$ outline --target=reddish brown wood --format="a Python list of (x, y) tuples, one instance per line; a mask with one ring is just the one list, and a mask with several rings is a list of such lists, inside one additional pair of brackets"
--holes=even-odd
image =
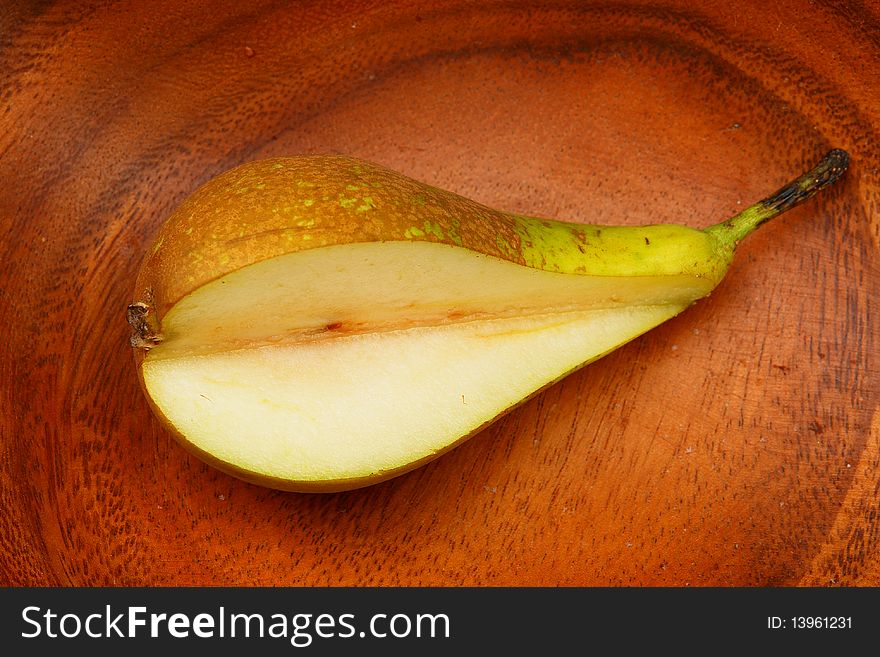
[[(880, 234), (880, 15), (870, 3), (735, 2), (541, 3), (386, 2), (212, 3), (210, 9), (169, 0), (155, 3), (16, 4), (0, 13), (0, 322), (0, 584), (710, 585), (879, 584), (880, 416), (877, 247)], [(250, 158), (306, 152), (340, 152), (366, 158), (501, 208), (574, 220), (634, 224), (667, 220), (706, 226), (771, 191), (834, 145), (851, 151), (852, 169), (840, 186), (770, 224), (743, 244), (729, 277), (713, 295), (674, 320), (560, 383), (447, 456), (409, 475), (365, 490), (322, 496), (280, 493), (241, 483), (191, 458), (157, 425), (137, 387), (124, 317), (140, 255), (171, 208), (208, 177)]]

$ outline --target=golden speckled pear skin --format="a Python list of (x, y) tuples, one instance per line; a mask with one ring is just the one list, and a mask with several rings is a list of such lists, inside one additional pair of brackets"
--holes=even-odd
[(315, 155), (264, 160), (242, 165), (209, 181), (192, 194), (167, 220), (148, 253), (136, 286), (139, 300), (151, 299), (159, 316), (193, 289), (256, 261), (298, 251), (341, 244), (386, 241), (423, 241), (449, 244), (522, 265), (557, 273), (609, 276), (661, 275), (692, 271), (720, 280), (732, 252), (705, 232), (678, 225), (627, 227), (584, 225), (522, 216), (495, 210), (448, 191), (435, 188), (379, 166), (348, 157)]
[(144, 258), (127, 314), (142, 387), (157, 416), (190, 451), (235, 476), (272, 487), (298, 491), (332, 491), (359, 487), (401, 474), (440, 455), (560, 377), (620, 346), (708, 294), (723, 279), (739, 242), (758, 226), (837, 180), (849, 165), (847, 153), (834, 149), (814, 169), (730, 219), (701, 231), (681, 225), (620, 226), (566, 223), (496, 210), (373, 164), (342, 156), (300, 156), (251, 162), (230, 170), (201, 186), (168, 218)]

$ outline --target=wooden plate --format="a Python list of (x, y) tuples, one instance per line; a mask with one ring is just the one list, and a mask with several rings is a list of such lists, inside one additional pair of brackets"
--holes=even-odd
[[(880, 584), (880, 444), (877, 305), (880, 222), (880, 15), (866, 3), (737, 2), (551, 3), (504, 2), (213, 3), (209, 9), (169, 0), (155, 3), (13, 3), (0, 18), (0, 327), (0, 583), (16, 585), (767, 585)], [(632, 224), (675, 221), (701, 227), (722, 219), (797, 175), (832, 146), (851, 151), (852, 168), (839, 186), (767, 226), (743, 244), (728, 278), (714, 294), (674, 320), (560, 383), (443, 458), (413, 473), (371, 488), (328, 496), (281, 493), (242, 483), (191, 458), (159, 427), (137, 387), (124, 315), (141, 255), (163, 219), (195, 186), (229, 167), (257, 157), (316, 152), (351, 153), (503, 209), (580, 221)]]

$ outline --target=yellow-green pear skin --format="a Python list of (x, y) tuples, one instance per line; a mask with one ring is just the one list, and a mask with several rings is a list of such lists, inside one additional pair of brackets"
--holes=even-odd
[(300, 156), (249, 162), (200, 186), (166, 221), (143, 260), (128, 315), (141, 385), (156, 415), (189, 450), (229, 473), (255, 483), (293, 491), (340, 491), (386, 480), (436, 458), (538, 391), (671, 317), (711, 291), (725, 275), (739, 241), (759, 225), (838, 179), (849, 164), (845, 151), (828, 152), (816, 168), (735, 217), (703, 231), (676, 224), (629, 227), (559, 222), (496, 210), (371, 163), (344, 156)]

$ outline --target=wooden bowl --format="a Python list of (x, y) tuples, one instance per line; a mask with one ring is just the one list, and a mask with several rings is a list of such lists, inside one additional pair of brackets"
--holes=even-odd
[[(213, 3), (208, 8), (170, 0), (154, 3), (13, 3), (0, 28), (0, 196), (3, 348), (0, 354), (0, 581), (5, 585), (816, 585), (880, 583), (880, 461), (878, 300), (880, 15), (864, 3), (816, 6), (799, 2), (493, 3), (437, 2)], [(440, 460), (387, 483), (347, 493), (316, 495), (282, 493), (240, 482), (191, 457), (157, 424), (137, 386), (124, 316), (141, 256), (162, 221), (199, 183), (243, 161), (274, 155), (325, 152), (353, 154), (500, 208), (578, 221), (636, 224), (673, 221), (702, 227), (734, 213), (798, 174), (832, 146), (851, 151), (852, 168), (839, 186), (768, 225), (742, 245), (728, 278), (711, 297), (628, 346), (569, 377)]]

